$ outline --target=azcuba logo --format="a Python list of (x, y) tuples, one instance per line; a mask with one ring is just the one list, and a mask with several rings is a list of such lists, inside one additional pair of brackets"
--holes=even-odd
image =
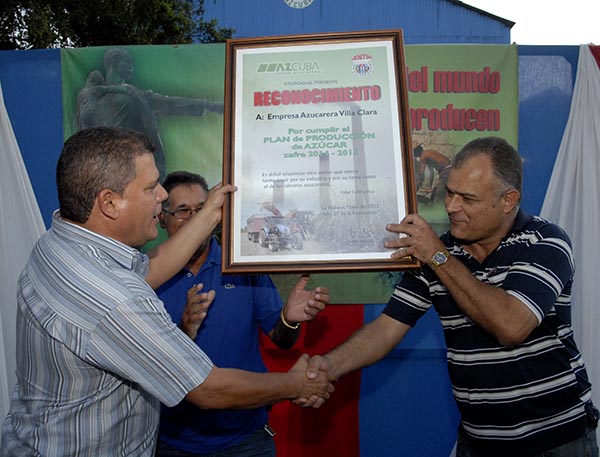
[(290, 62), (268, 63), (262, 63), (258, 65), (257, 72), (260, 73), (295, 74), (320, 73), (320, 68), (318, 62), (314, 61), (307, 61), (303, 62)]
[(352, 65), (353, 73), (359, 76), (367, 76), (372, 72), (373, 68), (373, 59), (370, 55), (366, 54), (357, 54), (352, 59)]

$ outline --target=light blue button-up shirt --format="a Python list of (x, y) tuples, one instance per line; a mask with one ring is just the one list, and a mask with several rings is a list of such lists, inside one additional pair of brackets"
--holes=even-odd
[(17, 324), (17, 382), (10, 410), (2, 429), (2, 456), (128, 456), (153, 456), (161, 402), (170, 406), (177, 404), (191, 390), (202, 383), (212, 368), (212, 361), (175, 326), (154, 292), (144, 280), (149, 268), (148, 256), (124, 244), (64, 221), (55, 212), (51, 229), (36, 243), (29, 261), (19, 280)]

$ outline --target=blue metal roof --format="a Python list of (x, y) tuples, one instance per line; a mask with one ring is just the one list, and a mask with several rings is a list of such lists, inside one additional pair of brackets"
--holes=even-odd
[(490, 14), (457, 0), (274, 0), (205, 0), (205, 20), (216, 19), (219, 27), (235, 29), (234, 38), (368, 30), (403, 29), (405, 44), (440, 43), (510, 44), (510, 29), (514, 23)]

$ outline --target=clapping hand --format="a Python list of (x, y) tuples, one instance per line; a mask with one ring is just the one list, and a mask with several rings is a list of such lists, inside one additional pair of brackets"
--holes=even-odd
[(330, 302), (329, 289), (322, 287), (317, 287), (313, 290), (307, 290), (306, 287), (311, 275), (302, 275), (300, 279), (296, 284), (290, 293), (286, 304), (283, 311), (286, 321), (295, 323), (308, 321), (314, 319), (325, 307)]
[(203, 284), (198, 284), (191, 287), (187, 293), (187, 300), (185, 308), (183, 312), (182, 320), (180, 326), (183, 331), (192, 339), (196, 338), (199, 328), (207, 315), (208, 309), (215, 297), (215, 291), (201, 292), (203, 288)]

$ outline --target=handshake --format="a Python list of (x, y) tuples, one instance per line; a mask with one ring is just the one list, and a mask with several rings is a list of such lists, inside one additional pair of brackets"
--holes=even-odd
[(325, 356), (316, 356), (310, 357), (306, 354), (303, 354), (287, 374), (294, 377), (293, 383), (298, 386), (297, 395), (292, 398), (292, 402), (297, 405), (303, 407), (318, 408), (323, 405), (326, 400), (330, 398), (330, 395), (334, 390), (333, 382), (337, 380), (329, 363)]

